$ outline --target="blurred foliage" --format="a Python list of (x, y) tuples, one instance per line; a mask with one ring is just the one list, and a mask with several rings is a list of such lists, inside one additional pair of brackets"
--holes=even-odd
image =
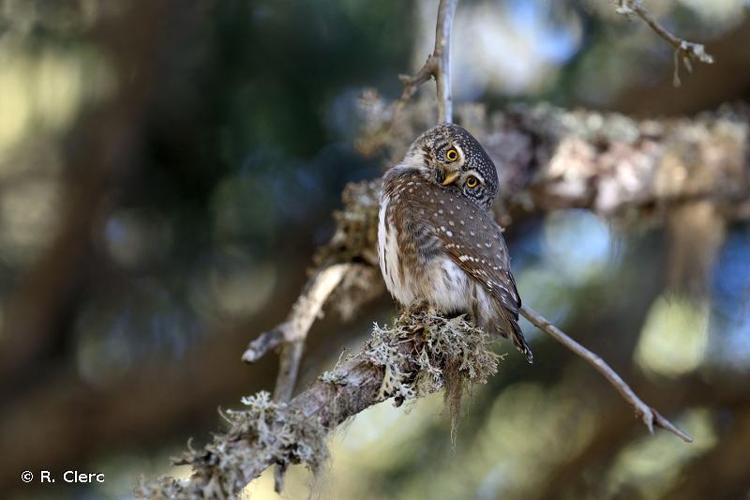
[[(57, 302), (38, 351), (18, 378), (3, 380), (3, 413), (23, 404), (25, 394), (63, 380), (97, 394), (120, 390), (146, 367), (164, 366), (164, 372), (177, 372), (190, 351), (228, 341), (238, 364), (243, 341), (282, 318), (301, 282), (315, 246), (331, 237), (331, 216), (346, 182), (378, 176), (380, 158), (362, 158), (352, 146), (358, 129), (356, 102), (365, 86), (395, 98), (400, 92), (397, 76), (423, 63), (434, 34), (435, 1), (275, 0), (220, 0), (164, 4), (169, 18), (155, 38), (153, 72), (128, 72), (119, 54), (145, 35), (146, 22), (126, 26), (127, 43), (113, 44), (111, 26), (136, 19), (144, 2), (93, 0), (0, 0), (0, 322), (15, 314), (34, 314), (37, 299), (49, 291)], [(509, 355), (491, 384), (471, 395), (455, 450), (439, 398), (420, 401), (405, 410), (382, 405), (366, 412), (334, 437), (332, 464), (314, 487), (323, 498), (523, 498), (564, 496), (580, 498), (661, 498), (680, 485), (681, 471), (725, 448), (744, 413), (728, 404), (698, 397), (679, 417), (697, 439), (690, 448), (666, 435), (645, 436), (619, 401), (585, 367), (534, 333), (543, 362), (528, 368)], [(665, 288), (670, 242), (662, 233), (643, 227), (618, 228), (584, 211), (565, 211), (525, 223), (509, 231), (515, 271), (523, 297), (646, 387), (654, 387), (655, 405), (679, 382), (699, 380), (707, 394), (717, 386), (750, 393), (750, 284), (750, 229), (745, 223), (732, 226), (714, 259), (707, 296), (695, 297)], [(634, 92), (647, 92), (655, 114), (698, 110), (701, 104), (748, 98), (749, 85), (725, 86), (725, 74), (705, 66), (686, 78), (682, 95), (671, 87), (672, 51), (641, 23), (616, 16), (610, 1), (466, 0), (459, 4), (454, 53), (456, 98), (499, 105), (514, 100), (549, 100), (564, 106), (583, 105), (644, 113)], [(138, 474), (162, 474), (169, 455), (190, 435), (203, 437), (215, 424), (216, 404), (233, 404), (241, 394), (214, 393), (189, 369), (184, 391), (195, 390), (197, 411), (180, 407), (163, 420), (139, 427), (139, 407), (112, 417), (111, 442), (47, 442), (64, 467), (107, 472), (106, 485), (50, 489), (21, 487), (15, 470), (7, 473), (16, 498), (126, 498)], [(141, 79), (149, 90), (144, 108), (129, 130), (104, 131), (134, 138), (127, 149), (127, 168), (97, 185), (102, 198), (91, 206), (92, 225), (77, 233), (69, 214), (82, 178), (105, 169), (94, 152), (84, 151), (91, 164), (71, 164), (83, 139), (98, 129), (85, 121), (91, 112), (109, 109), (130, 81)], [(747, 1), (653, 0), (647, 6), (683, 37), (711, 42), (747, 32)], [(40, 262), (53, 261), (66, 234), (87, 240), (80, 261), (61, 284), (51, 280), (21, 295)], [(344, 345), (339, 325), (327, 324), (311, 374), (334, 362)], [(721, 54), (740, 84), (746, 47)], [(310, 477), (294, 470), (288, 498), (305, 498)], [(750, 480), (716, 485), (717, 498), (748, 491)], [(0, 324), (0, 349), (25, 340)], [(252, 384), (272, 386), (274, 373), (248, 370)], [(270, 476), (251, 486), (254, 498), (270, 497)], [(91, 408), (80, 409), (81, 427), (104, 425), (87, 419)], [(658, 103), (677, 99), (678, 106), (658, 108)], [(55, 401), (49, 401), (49, 419), (54, 420)], [(713, 101), (694, 99), (705, 92)], [(156, 397), (150, 405), (170, 404)], [(68, 385), (57, 390), (65, 400)], [(223, 357), (211, 369), (222, 370)]]

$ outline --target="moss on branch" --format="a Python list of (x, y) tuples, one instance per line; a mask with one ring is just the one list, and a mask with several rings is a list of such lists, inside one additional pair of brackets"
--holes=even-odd
[(422, 308), (405, 312), (388, 327), (374, 326), (372, 334), (361, 350), (340, 361), (333, 369), (321, 375), (316, 383), (287, 404), (276, 404), (265, 391), (242, 399), (243, 409), (223, 412), (228, 429), (215, 435), (209, 444), (198, 450), (190, 449), (174, 462), (179, 465), (191, 465), (193, 473), (189, 479), (181, 480), (165, 477), (140, 485), (135, 492), (138, 498), (178, 498), (182, 499), (233, 498), (253, 479), (270, 466), (278, 464), (284, 468), (292, 464), (302, 464), (315, 473), (328, 458), (326, 437), (336, 426), (370, 406), (392, 398), (397, 405), (445, 389), (447, 405), (455, 426), (463, 390), (467, 385), (485, 383), (497, 370), (500, 357), (491, 349), (491, 337), (468, 322), (464, 317), (444, 318)]

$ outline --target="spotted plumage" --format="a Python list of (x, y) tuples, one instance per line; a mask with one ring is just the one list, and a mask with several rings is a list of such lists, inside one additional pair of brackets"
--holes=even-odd
[(380, 206), (378, 239), (380, 266), (387, 288), (397, 301), (406, 306), (423, 302), (445, 314), (468, 313), (482, 329), (510, 338), (531, 363), (532, 354), (517, 323), (521, 303), (511, 271), (508, 251), (500, 228), (494, 220), (490, 208), (498, 189), (497, 170), (480, 144), (464, 129), (455, 125), (443, 124), (424, 133), (412, 144), (403, 161), (386, 172)]

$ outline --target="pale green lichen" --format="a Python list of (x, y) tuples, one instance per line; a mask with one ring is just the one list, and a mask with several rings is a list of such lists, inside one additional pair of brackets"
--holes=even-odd
[[(393, 396), (395, 404), (400, 405), (403, 401), (418, 398), (444, 389), (446, 404), (452, 420), (452, 435), (454, 435), (460, 413), (461, 398), (466, 384), (483, 384), (497, 372), (500, 357), (491, 349), (491, 339), (489, 335), (472, 324), (463, 316), (448, 319), (426, 310), (417, 311), (411, 310), (403, 313), (392, 326), (385, 328), (376, 324), (371, 338), (364, 353), (373, 364), (385, 367), (385, 372), (378, 397), (384, 400)], [(411, 352), (405, 353), (403, 347), (407, 342), (413, 346)]]
[[(222, 415), (228, 424), (228, 431), (213, 436), (213, 441), (200, 450), (190, 449), (174, 463), (192, 466), (193, 476), (187, 480), (164, 478), (140, 485), (135, 492), (138, 498), (177, 498), (182, 499), (235, 498), (250, 481), (271, 464), (278, 464), (283, 468), (291, 464), (302, 463), (315, 473), (328, 458), (325, 438), (331, 427), (376, 402), (392, 398), (398, 404), (444, 389), (446, 401), (455, 430), (463, 390), (467, 384), (483, 383), (497, 371), (499, 356), (492, 351), (490, 336), (467, 321), (463, 316), (447, 319), (425, 310), (405, 311), (388, 329), (375, 325), (372, 335), (361, 351), (338, 363), (336, 368), (321, 375), (320, 381), (327, 386), (322, 390), (319, 384), (317, 394), (343, 413), (339, 419), (329, 406), (323, 411), (310, 410), (307, 415), (292, 405), (274, 403), (267, 391), (243, 398), (244, 409), (224, 411)], [(384, 373), (378, 394), (364, 390), (346, 391), (330, 390), (346, 387), (353, 372), (371, 374)], [(327, 418), (325, 426), (320, 418)]]
[(362, 305), (381, 295), (383, 288), (377, 267), (377, 240), (378, 212), (381, 184), (379, 180), (348, 183), (342, 194), (343, 207), (333, 214), (337, 229), (328, 244), (319, 248), (313, 259), (315, 265), (313, 269), (318, 270), (334, 263), (349, 263), (360, 264), (350, 268), (329, 298), (327, 302), (340, 317), (345, 320), (351, 319)]
[(337, 385), (345, 385), (347, 381), (346, 374), (336, 369), (326, 371), (317, 378), (322, 382), (336, 386)]
[(239, 410), (229, 410), (221, 413), (228, 425), (228, 431), (214, 435), (212, 442), (200, 450), (189, 449), (179, 458), (175, 460), (175, 464), (192, 466), (194, 473), (190, 479), (182, 481), (167, 477), (148, 483), (142, 483), (135, 491), (136, 498), (175, 498), (180, 499), (235, 498), (254, 476), (255, 471), (264, 469), (268, 463), (275, 463), (285, 467), (290, 464), (303, 463), (315, 473), (329, 456), (325, 441), (326, 431), (316, 418), (308, 418), (284, 405), (273, 402), (266, 391), (241, 399), (246, 408)]

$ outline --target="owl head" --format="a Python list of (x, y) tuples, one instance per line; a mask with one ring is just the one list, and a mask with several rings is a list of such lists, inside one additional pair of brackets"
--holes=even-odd
[(484, 208), (490, 207), (498, 191), (498, 178), (495, 166), (481, 145), (470, 133), (460, 126), (445, 123), (428, 130), (419, 136), (410, 147), (404, 160), (404, 164), (418, 168), (428, 180), (437, 184), (446, 189), (457, 190)]

